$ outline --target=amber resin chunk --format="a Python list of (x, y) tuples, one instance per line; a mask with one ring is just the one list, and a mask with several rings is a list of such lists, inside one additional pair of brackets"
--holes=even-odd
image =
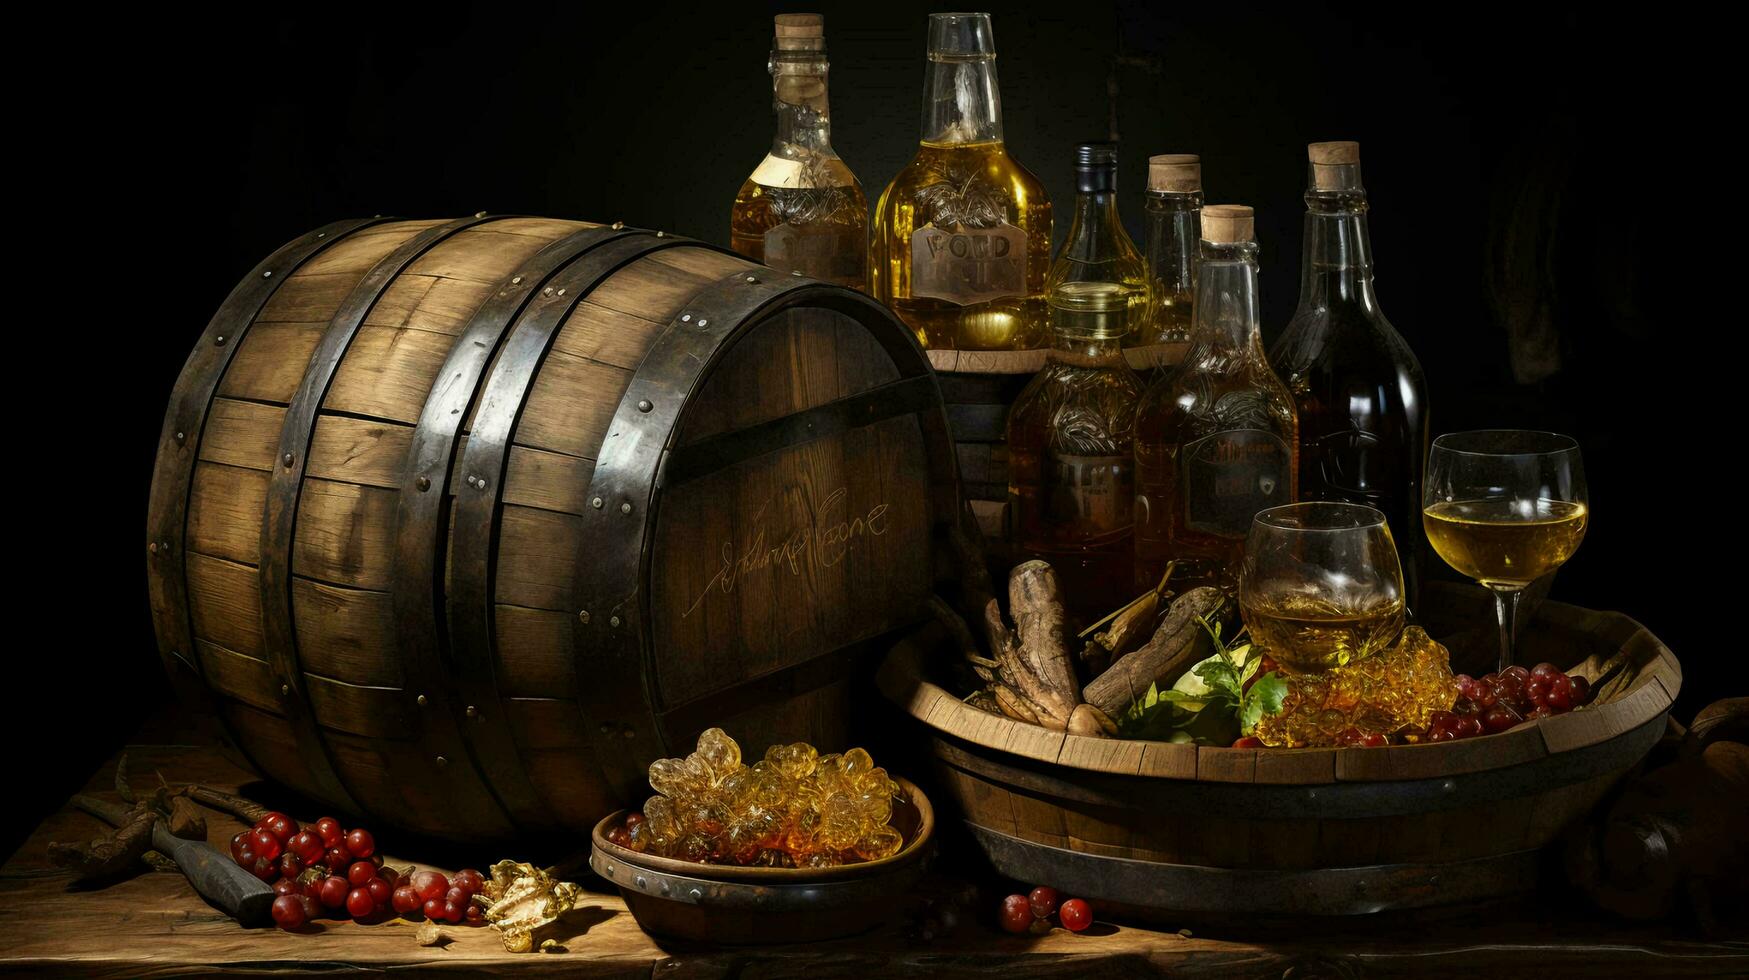
[(1289, 690), (1280, 712), (1263, 716), (1253, 734), (1267, 745), (1276, 747), (1333, 746), (1350, 727), (1364, 734), (1390, 735), (1411, 727), (1426, 728), (1434, 711), (1450, 711), (1458, 695), (1458, 685), (1451, 670), (1448, 651), (1418, 627), (1408, 627), (1394, 645), (1373, 656), (1328, 671), (1288, 675)]

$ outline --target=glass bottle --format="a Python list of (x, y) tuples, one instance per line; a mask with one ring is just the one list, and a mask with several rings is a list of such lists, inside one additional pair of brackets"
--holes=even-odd
[(1051, 343), (1045, 365), (1010, 406), (1006, 433), (1009, 464), (1009, 535), (1018, 559), (1045, 559), (1056, 569), (1069, 616), (1090, 622), (1127, 599), (1133, 551), (1131, 540), (1134, 495), (1132, 431), (1142, 382), (1123, 358), (1122, 343), (1138, 320), (1147, 314), (1147, 293), (1141, 258), (1119, 228), (1114, 204), (1116, 156), (1111, 144), (1084, 144), (1077, 149), (1077, 205), (1071, 236), (1050, 272), (1047, 299)]
[(1200, 213), (1203, 201), (1199, 156), (1192, 154), (1167, 154), (1150, 157), (1145, 203), (1147, 264), (1154, 291), (1154, 313), (1150, 327), (1137, 335), (1130, 346), (1145, 346), (1189, 341), (1191, 334), (1198, 246), (1200, 238)]
[(822, 14), (785, 14), (776, 16), (774, 42), (768, 68), (773, 77), (776, 130), (771, 149), (738, 192), (731, 212), (731, 246), (736, 252), (785, 272), (796, 272), (825, 281), (866, 290), (868, 256), (867, 199), (856, 177), (831, 147), (827, 87), (827, 63)]
[(886, 189), (876, 210), (871, 259), (871, 292), (909, 324), (925, 347), (997, 350), (1040, 347), (1045, 337), (1044, 285), (1049, 263), (1052, 228), (1051, 206), (1041, 181), (1008, 154), (1004, 142), (990, 17), (984, 13), (930, 14), (920, 148)]
[(1299, 491), (1304, 499), (1364, 503), (1383, 511), (1403, 556), (1406, 604), (1416, 609), (1425, 541), (1420, 514), (1422, 473), (1429, 439), (1427, 391), (1418, 359), (1381, 311), (1374, 292), (1366, 193), (1362, 185), (1357, 142), (1311, 143), (1299, 306), (1269, 354), (1271, 363), (1293, 393), (1299, 422)]
[(1135, 581), (1139, 588), (1154, 588), (1169, 561), (1177, 561), (1171, 584), (1180, 591), (1207, 584), (1235, 591), (1247, 533), (1258, 510), (1295, 501), (1297, 427), (1291, 395), (1266, 361), (1259, 330), (1257, 248), (1251, 207), (1220, 205), (1204, 207), (1191, 344), (1178, 369), (1147, 389), (1136, 416)]

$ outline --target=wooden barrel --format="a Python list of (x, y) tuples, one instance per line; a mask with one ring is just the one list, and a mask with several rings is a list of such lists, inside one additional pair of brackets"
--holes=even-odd
[[(997, 871), (1021, 881), (1045, 884), (1147, 917), (1181, 915), (1334, 915), (1418, 908), (1494, 897), (1534, 887), (1540, 849), (1589, 811), (1658, 741), (1682, 677), (1677, 660), (1652, 634), (1626, 616), (1548, 602), (1520, 638), (1519, 652), (1528, 662), (1549, 661), (1598, 683), (1592, 705), (1500, 733), (1452, 742), (1372, 748), (1239, 749), (1068, 735), (981, 711), (932, 682), (933, 666), (957, 654), (932, 625), (893, 649), (878, 675), (882, 692), (928, 729), (936, 779)], [(1487, 623), (1492, 610), (1479, 595), (1447, 607), (1445, 625)]]
[[(940, 382), (963, 491), (981, 533), (996, 553), (992, 558), (998, 561), (1003, 549), (999, 543), (1004, 534), (1008, 486), (1006, 424), (1008, 409), (1046, 361), (1046, 350), (1017, 351), (930, 350), (927, 354)], [(1131, 367), (1147, 376), (1178, 363), (1189, 344), (1173, 343), (1125, 350), (1125, 356)]]
[(918, 618), (947, 526), (960, 512), (938, 387), (909, 329), (857, 292), (777, 273), (712, 247), (659, 232), (552, 219), (478, 216), (454, 221), (350, 220), (295, 239), (251, 272), (215, 314), (179, 377), (162, 429), (149, 510), (149, 585), (161, 657), (179, 691), (217, 713), (239, 752), (263, 774), (345, 812), (439, 837), (494, 840), (541, 829), (585, 832), (605, 812), (649, 795), (644, 770), (652, 758), (686, 752), (701, 728), (719, 724), (749, 747), (795, 738), (840, 745), (850, 663), (880, 636)]

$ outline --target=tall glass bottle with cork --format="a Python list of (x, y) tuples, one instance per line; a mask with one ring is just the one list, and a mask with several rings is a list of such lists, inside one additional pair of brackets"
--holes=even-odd
[(1294, 395), (1299, 423), (1299, 490), (1304, 499), (1364, 503), (1383, 511), (1402, 555), (1407, 605), (1416, 608), (1425, 543), (1420, 514), (1422, 471), (1429, 439), (1427, 393), (1421, 367), (1411, 349), (1382, 313), (1375, 295), (1367, 218), (1368, 198), (1361, 180), (1358, 143), (1328, 142), (1310, 144), (1299, 307), (1270, 352), (1271, 363)]
[(1150, 157), (1145, 201), (1147, 262), (1154, 293), (1154, 314), (1148, 328), (1138, 334), (1131, 345), (1137, 347), (1189, 341), (1193, 327), (1192, 312), (1203, 197), (1199, 156), (1192, 154), (1166, 154)]
[(1045, 335), (1044, 291), (1052, 234), (1051, 205), (1039, 180), (1009, 155), (1004, 142), (991, 22), (986, 13), (930, 14), (920, 147), (916, 155), (885, 190), (876, 210), (871, 259), (871, 292), (910, 325), (926, 348), (996, 350), (1039, 347)]
[(859, 181), (831, 147), (823, 16), (818, 14), (782, 14), (775, 17), (775, 35), (769, 65), (774, 84), (773, 104), (777, 130), (770, 150), (738, 192), (731, 212), (731, 246), (741, 254), (785, 272), (795, 272), (825, 281), (866, 290), (868, 255), (867, 201)]
[(1113, 144), (1082, 144), (1076, 152), (1077, 202), (1070, 238), (1050, 270), (1047, 298), (1051, 342), (1045, 365), (1011, 405), (1007, 422), (1009, 481), (1008, 533), (1018, 557), (1048, 560), (1056, 570), (1070, 616), (1089, 620), (1109, 611), (1116, 596), (1126, 594), (1132, 557), (1133, 483), (1133, 423), (1142, 383), (1123, 358), (1122, 343), (1150, 313), (1143, 258), (1121, 229), (1115, 203), (1116, 152)]
[(1298, 443), (1295, 411), (1288, 389), (1269, 367), (1261, 342), (1258, 296), (1258, 255), (1251, 207), (1217, 204), (1201, 209), (1202, 236), (1190, 347), (1178, 369), (1146, 392), (1136, 412), (1135, 582), (1139, 588), (1154, 588), (1169, 561), (1177, 561), (1172, 581), (1179, 590), (1208, 585), (1235, 591), (1247, 533), (1258, 510), (1295, 501), (1295, 455)]

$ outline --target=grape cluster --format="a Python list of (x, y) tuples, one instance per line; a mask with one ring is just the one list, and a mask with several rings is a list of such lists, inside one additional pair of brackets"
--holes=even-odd
[(1450, 711), (1433, 712), (1425, 736), (1427, 742), (1440, 742), (1505, 731), (1520, 723), (1563, 713), (1584, 705), (1590, 697), (1590, 684), (1583, 676), (1565, 674), (1552, 664), (1543, 662), (1530, 669), (1515, 665), (1498, 674), (1492, 673), (1476, 678), (1461, 674), (1456, 677), (1460, 695)]
[(999, 923), (1004, 930), (1011, 933), (1030, 932), (1040, 934), (1050, 932), (1052, 916), (1056, 917), (1059, 924), (1069, 931), (1079, 933), (1088, 928), (1092, 922), (1091, 906), (1084, 899), (1075, 898), (1061, 901), (1059, 891), (1048, 886), (1037, 886), (1027, 894), (1012, 894), (1003, 899), (999, 912)]
[(828, 867), (887, 857), (898, 852), (905, 841), (890, 824), (897, 785), (861, 748), (823, 756), (805, 742), (770, 746), (763, 759), (750, 766), (743, 764), (739, 746), (722, 729), (712, 728), (700, 735), (694, 752), (685, 759), (659, 759), (649, 767), (650, 785), (658, 793), (607, 835), (614, 843), (641, 851), (698, 862), (779, 867)]
[(283, 929), (296, 929), (325, 914), (367, 920), (384, 916), (390, 908), (402, 916), (421, 913), (434, 921), (483, 923), (483, 910), (473, 899), (486, 885), (478, 870), (465, 869), (450, 879), (435, 871), (415, 871), (404, 876), (384, 864), (370, 832), (359, 827), (346, 832), (333, 817), (324, 817), (303, 828), (284, 813), (271, 812), (231, 839), (230, 852), (236, 863), (272, 886), (277, 895), (271, 909), (273, 920)]

